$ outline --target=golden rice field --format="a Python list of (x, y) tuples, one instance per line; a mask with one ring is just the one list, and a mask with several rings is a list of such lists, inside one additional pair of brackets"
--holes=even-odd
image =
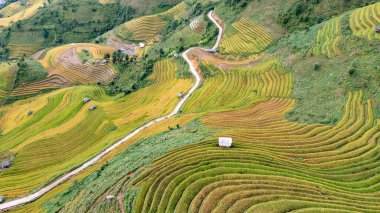
[(44, 90), (57, 89), (59, 88), (71, 86), (71, 82), (70, 84), (66, 79), (59, 75), (53, 75), (48, 78), (37, 82), (35, 82), (24, 84), (19, 87), (15, 88), (10, 94), (12, 96), (20, 96), (36, 94), (43, 92)]
[(2, 17), (9, 17), (21, 11), (26, 8), (21, 6), (20, 2), (15, 2), (13, 3), (12, 3), (0, 10), (0, 15), (1, 13)]
[(178, 19), (182, 17), (186, 12), (187, 4), (183, 2), (165, 12), (159, 14), (141, 17), (127, 22), (117, 27), (114, 31), (116, 35), (122, 38), (127, 40), (138, 41), (143, 41), (147, 42), (152, 40), (155, 41), (159, 40), (158, 34), (165, 26), (168, 22), (163, 17), (169, 17), (174, 19)]
[(240, 20), (232, 24), (234, 32), (227, 32), (223, 37), (222, 41), (220, 45), (220, 52), (228, 54), (251, 53), (257, 53), (261, 51), (267, 47), (272, 41), (274, 37), (262, 27), (255, 23), (245, 18), (241, 18)]
[(0, 18), (0, 26), (7, 27), (12, 24), (20, 20), (24, 20), (29, 18), (35, 14), (39, 8), (43, 6), (44, 0), (27, 0), (25, 6), (21, 5), (19, 1), (11, 4), (7, 6), (0, 11), (0, 14), (4, 15), (4, 17)]
[(349, 94), (344, 117), (336, 126), (311, 125), (292, 123), (283, 119), (283, 115), (295, 105), (295, 101), (287, 98), (273, 98), (242, 109), (211, 113), (202, 117), (203, 123), (210, 128), (223, 131), (215, 136), (231, 136), (234, 141), (232, 149), (218, 148), (216, 138), (175, 150), (156, 161), (153, 165), (131, 183), (140, 188), (133, 207), (135, 212), (265, 212), (269, 209), (274, 212), (380, 212), (379, 188), (380, 184), (379, 167), (379, 155), (380, 123), (375, 120), (371, 100), (363, 102), (363, 93), (358, 90)]
[(105, 54), (108, 53), (111, 55), (116, 49), (109, 47), (98, 45), (96, 44), (85, 43), (81, 44), (70, 44), (61, 46), (48, 50), (45, 56), (39, 61), (45, 69), (49, 72), (49, 76), (58, 75), (62, 77), (72, 84), (77, 83), (95, 83), (99, 82), (105, 84), (110, 82), (114, 77), (116, 73), (116, 69), (109, 63), (105, 64), (99, 63), (98, 64), (93, 61), (93, 63), (87, 63), (83, 64), (81, 59), (79, 55), (82, 50), (85, 49), (92, 54), (94, 60), (99, 59), (97, 60), (102, 60)]
[(361, 37), (367, 37), (369, 40), (380, 39), (380, 34), (375, 32), (376, 27), (380, 25), (380, 2), (374, 4), (358, 9), (357, 9), (353, 12), (352, 13), (350, 17), (350, 23), (351, 31), (352, 29), (354, 35)]
[(341, 23), (343, 18), (344, 17), (340, 16), (335, 18), (334, 18), (325, 23), (318, 31), (316, 40), (316, 44), (314, 48), (313, 49), (313, 55), (324, 55), (330, 58), (340, 55), (340, 52), (338, 46), (341, 39), (340, 30)]
[(41, 32), (36, 32), (31, 34), (26, 32), (12, 32), (9, 41), (8, 45), (9, 51), (9, 58), (14, 59), (21, 57), (24, 55), (28, 56), (36, 52), (42, 48), (44, 40), (41, 34)]
[(184, 106), (183, 111), (186, 112), (205, 112), (225, 110), (246, 107), (252, 105), (253, 103), (261, 101), (271, 97), (290, 97), (293, 88), (292, 75), (286, 72), (277, 60), (278, 59), (270, 58), (250, 68), (235, 68), (228, 71), (219, 70), (217, 74), (212, 77), (207, 78), (203, 83), (202, 87), (196, 91), (194, 93)]
[(103, 4), (115, 3), (117, 1), (113, 0), (99, 0), (100, 3)]
[[(73, 168), (101, 151), (142, 124), (152, 119), (170, 113), (179, 100), (177, 96), (178, 92), (186, 92), (193, 84), (190, 79), (177, 79), (177, 67), (173, 61), (165, 60), (155, 64), (151, 78), (155, 83), (134, 93), (118, 99), (106, 95), (100, 87), (81, 86), (62, 89), (37, 97), (20, 101), (0, 109), (0, 127), (3, 131), (1, 151), (8, 150), (17, 154), (14, 165), (0, 174), (0, 194), (10, 197), (24, 195), (41, 186), (55, 177)], [(92, 101), (86, 104), (82, 103), (83, 97), (90, 97)], [(87, 110), (90, 104), (96, 105), (97, 109), (93, 111)], [(30, 116), (26, 113), (30, 110), (34, 113)]]

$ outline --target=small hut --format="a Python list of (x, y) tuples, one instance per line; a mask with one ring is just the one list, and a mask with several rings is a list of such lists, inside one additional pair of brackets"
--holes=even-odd
[(178, 53), (174, 53), (174, 55), (173, 55), (175, 59), (178, 59), (179, 58), (179, 54)]
[(90, 111), (92, 111), (96, 109), (96, 106), (95, 105), (91, 105), (89, 108)]
[(183, 98), (183, 93), (181, 92), (177, 94), (178, 99), (179, 98)]
[(145, 47), (145, 43), (141, 42), (139, 44), (140, 48), (144, 48)]
[(107, 195), (106, 198), (109, 202), (110, 201), (116, 198), (115, 197), (114, 195)]
[(1, 204), (4, 200), (4, 197), (2, 196), (0, 196), (0, 202)]
[(8, 161), (4, 161), (6, 162), (1, 163), (1, 168), (2, 170), (6, 168), (10, 168), (11, 167), (11, 163)]
[(33, 111), (29, 110), (27, 114), (29, 115), (27, 116), (31, 116), (33, 113)]
[(375, 32), (380, 34), (380, 25), (378, 25), (375, 30)]
[(232, 138), (226, 137), (219, 137), (219, 146), (222, 147), (230, 148), (232, 145)]
[(208, 49), (207, 52), (211, 53), (215, 53), (218, 52), (214, 49)]
[(89, 103), (87, 102), (91, 101), (91, 99), (87, 97), (85, 97), (84, 99), (83, 97), (83, 102), (85, 103)]

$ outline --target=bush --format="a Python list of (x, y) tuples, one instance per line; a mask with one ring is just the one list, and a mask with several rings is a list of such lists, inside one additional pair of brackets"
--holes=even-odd
[(317, 63), (313, 65), (313, 69), (316, 71), (320, 69), (320, 64)]
[(355, 72), (356, 71), (355, 68), (351, 67), (353, 68), (350, 68), (348, 72), (351, 77)]

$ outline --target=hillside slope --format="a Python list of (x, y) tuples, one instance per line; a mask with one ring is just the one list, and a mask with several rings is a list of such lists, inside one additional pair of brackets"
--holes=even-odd
[[(38, 57), (42, 65), (53, 75), (63, 76), (71, 82), (88, 83), (92, 85), (71, 86), (14, 103), (0, 108), (0, 156), (15, 154), (12, 167), (0, 172), (0, 195), (5, 195), (6, 202), (31, 194), (45, 185), (50, 190), (34, 201), (11, 210), (17, 212), (281, 212), (379, 212), (380, 169), (379, 153), (380, 145), (380, 31), (380, 3), (365, 0), (353, 2), (288, 0), (274, 1), (227, 0), (209, 1), (187, 0), (170, 9), (164, 4), (156, 8), (157, 15), (142, 16), (126, 22), (93, 41), (101, 44), (88, 43), (64, 45), (49, 49)], [(116, 68), (111, 80), (87, 72), (92, 62), (105, 56), (110, 55), (108, 67)], [(121, 45), (146, 45), (128, 57), (123, 50), (116, 51), (105, 38), (117, 38)], [(218, 145), (218, 137), (232, 137), (232, 146), (228, 148)], [(65, 177), (57, 187), (49, 188), (58, 177)], [(221, 44), (211, 48), (217, 39), (221, 32)], [(114, 1), (98, 1), (103, 5), (111, 5)], [(84, 97), (92, 98), (88, 104), (81, 101)], [(98, 73), (110, 73), (105, 66)], [(103, 86), (92, 84), (104, 79)], [(97, 106), (95, 110), (88, 110), (91, 105)], [(150, 63), (154, 69), (150, 76)], [(171, 113), (172, 117), (159, 117)], [(191, 73), (198, 77), (190, 79)], [(126, 5), (128, 0), (119, 2)]]

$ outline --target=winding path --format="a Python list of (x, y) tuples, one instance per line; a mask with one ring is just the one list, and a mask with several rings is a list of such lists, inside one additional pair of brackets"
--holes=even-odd
[(215, 44), (212, 49), (212, 50), (217, 51), (219, 47), (222, 37), (223, 33), (223, 28), (213, 17), (214, 11), (210, 11), (208, 14), (208, 18), (218, 27), (218, 35), (217, 40)]
[[(189, 65), (191, 73), (195, 76), (196, 81), (193, 87), (189, 91), (185, 97), (181, 99), (181, 100), (170, 114), (153, 120), (140, 127), (129, 134), (125, 137), (114, 144), (91, 159), (72, 171), (56, 180), (34, 193), (27, 196), (4, 203), (0, 205), (0, 211), (6, 210), (21, 205), (31, 202), (37, 199), (45, 194), (60, 184), (65, 182), (82, 171), (94, 164), (100, 159), (116, 148), (136, 135), (144, 129), (151, 126), (156, 123), (169, 118), (177, 114), (181, 108), (190, 97), (193, 92), (197, 89), (201, 82), (201, 79), (197, 71), (195, 66), (192, 61), (188, 57), (188, 53), (198, 47), (194, 47), (189, 49), (182, 53), (182, 57), (186, 60)], [(210, 11), (208, 14), (209, 19), (219, 28), (219, 33), (217, 41), (213, 48), (215, 51), (219, 46), (221, 40), (223, 29), (213, 17), (212, 18), (213, 11)]]

